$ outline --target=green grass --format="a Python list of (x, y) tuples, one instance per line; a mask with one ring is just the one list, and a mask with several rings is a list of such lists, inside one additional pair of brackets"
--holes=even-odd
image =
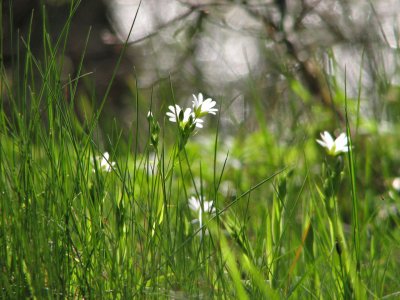
[[(330, 114), (319, 107), (310, 124), (298, 124), (289, 138), (282, 139), (264, 119), (261, 91), (254, 82), (250, 82), (258, 129), (228, 139), (219, 128), (219, 119), (225, 112), (218, 99), (218, 116), (206, 116), (203, 129), (183, 131), (178, 124), (169, 122), (163, 109), (147, 124), (146, 115), (151, 105), (138, 101), (147, 94), (136, 85), (131, 96), (137, 116), (131, 128), (135, 134), (126, 135), (117, 121), (107, 128), (99, 126), (108, 93), (108, 89), (100, 105), (94, 106), (83, 121), (78, 119), (75, 108), (85, 99), (77, 91), (84, 55), (77, 76), (61, 85), (62, 57), (68, 38), (68, 27), (76, 7), (72, 3), (70, 15), (58, 40), (54, 44), (47, 38), (45, 21), (43, 25), (43, 52), (39, 59), (30, 52), (29, 38), (19, 45), (25, 54), (16, 58), (12, 78), (1, 64), (0, 83), (0, 294), (4, 299), (43, 298), (129, 298), (316, 299), (396, 299), (400, 291), (400, 270), (399, 193), (391, 187), (391, 179), (397, 175), (399, 137), (372, 130), (365, 134), (359, 133), (359, 126), (376, 123), (359, 115), (359, 100), (347, 99), (345, 91), (332, 86), (347, 120), (340, 129), (351, 137), (349, 154), (330, 157), (315, 141), (320, 131), (333, 129), (326, 120)], [(215, 212), (202, 214), (202, 227), (195, 220), (200, 216), (188, 206), (190, 196), (214, 202)], [(304, 87), (293, 78), (289, 78), (293, 97), (309, 103), (313, 99)], [(167, 105), (175, 104), (173, 82), (169, 82)], [(102, 169), (115, 162), (109, 173)], [(107, 162), (102, 154), (107, 151), (110, 155)], [(400, 127), (394, 118), (392, 126)]]

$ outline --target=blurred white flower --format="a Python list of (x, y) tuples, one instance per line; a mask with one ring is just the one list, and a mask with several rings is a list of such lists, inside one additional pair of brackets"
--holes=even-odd
[(158, 170), (158, 164), (157, 155), (153, 152), (149, 154), (148, 159), (145, 159), (143, 165), (143, 166), (147, 173), (148, 174), (152, 175), (157, 174)]
[(392, 186), (395, 191), (400, 192), (400, 179), (399, 177), (395, 177), (397, 178), (394, 178), (392, 182)]
[(347, 137), (345, 133), (341, 133), (334, 141), (333, 139), (329, 132), (325, 131), (319, 135), (321, 135), (321, 140), (316, 140), (321, 146), (327, 149), (327, 153), (332, 156), (335, 156), (342, 153), (348, 152), (348, 146), (347, 141), (348, 143)]
[[(189, 199), (189, 208), (196, 212), (200, 210), (201, 212), (204, 208), (204, 212), (211, 213), (215, 213), (215, 208), (213, 205), (213, 201), (202, 201), (193, 196), (192, 195)], [(202, 206), (201, 204), (203, 204), (203, 208)]]
[(196, 116), (197, 117), (201, 117), (209, 113), (215, 115), (218, 110), (217, 108), (213, 108), (216, 104), (217, 103), (210, 98), (208, 98), (204, 100), (202, 93), (199, 93), (197, 97), (193, 94), (193, 96), (194, 100), (192, 101), (193, 105), (193, 109)]
[[(191, 222), (197, 222), (198, 220), (200, 228), (202, 228), (202, 216), (203, 212), (209, 213), (214, 215), (216, 211), (214, 206), (213, 205), (213, 201), (204, 201), (203, 198), (199, 199), (193, 196), (192, 195), (189, 199), (189, 205), (190, 209), (196, 212), (198, 212), (198, 219), (195, 219)], [(202, 231), (199, 232), (201, 238), (202, 234)]]
[(378, 219), (378, 222), (381, 222), (386, 220), (391, 217), (393, 218), (399, 216), (399, 211), (396, 205), (394, 204), (388, 204), (390, 205), (386, 205), (380, 208), (377, 215)]
[(242, 166), (242, 162), (238, 159), (233, 157), (234, 156), (227, 157), (227, 154), (222, 152), (218, 152), (217, 155), (217, 159), (218, 163), (223, 164), (227, 163), (226, 164), (226, 167), (230, 167), (235, 170), (241, 170)]
[[(170, 111), (165, 114), (169, 117), (169, 121), (173, 122), (177, 122), (177, 119), (179, 119), (179, 116), (182, 110), (180, 106), (178, 105), (174, 105), (176, 106), (170, 106), (168, 107)], [(186, 109), (187, 113), (183, 115), (185, 120), (185, 115), (187, 119), (186, 122), (189, 118), (191, 110), (190, 109)]]
[(179, 124), (182, 129), (184, 129), (185, 125), (186, 125), (192, 116), (193, 120), (193, 121), (196, 125), (196, 127), (201, 128), (203, 127), (202, 123), (204, 121), (196, 117), (193, 113), (191, 108), (186, 108), (183, 112), (183, 109), (178, 105), (174, 105), (176, 106), (169, 106), (170, 111), (165, 114), (169, 117), (169, 121), (173, 122), (177, 122), (177, 120), (179, 120)]
[[(114, 166), (115, 166), (115, 162), (110, 161), (109, 158), (109, 154), (110, 153), (106, 152), (102, 155), (96, 156), (95, 161), (96, 159), (97, 166), (99, 169), (100, 170), (106, 172), (111, 172)], [(91, 171), (96, 172), (96, 170), (94, 167)], [(95, 162), (92, 163), (95, 164)]]
[(235, 185), (232, 181), (226, 180), (224, 181), (222, 181), (219, 187), (219, 189), (218, 191), (226, 197), (231, 197), (235, 195), (236, 194), (236, 190)]

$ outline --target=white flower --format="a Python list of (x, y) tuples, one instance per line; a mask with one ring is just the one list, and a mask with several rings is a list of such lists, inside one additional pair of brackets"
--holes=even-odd
[[(204, 212), (211, 213), (215, 213), (215, 208), (213, 205), (213, 201), (201, 201), (195, 197), (193, 196), (192, 195), (189, 199), (189, 206), (191, 210), (198, 212), (196, 211), (203, 210), (204, 207)], [(202, 205), (203, 203), (203, 209), (202, 207), (201, 203)]]
[(199, 117), (203, 116), (209, 113), (215, 115), (218, 110), (217, 108), (213, 108), (216, 104), (217, 103), (210, 98), (203, 100), (203, 96), (200, 92), (197, 97), (193, 94), (193, 96), (194, 100), (192, 101), (193, 105), (193, 109), (196, 116)]
[(378, 218), (378, 222), (382, 222), (386, 220), (391, 217), (393, 218), (398, 216), (399, 215), (399, 211), (396, 205), (394, 204), (389, 204), (389, 205), (382, 206), (378, 212), (377, 216)]
[[(203, 120), (200, 119), (195, 116), (192, 111), (191, 108), (186, 108), (183, 113), (183, 119), (179, 121), (179, 125), (183, 129), (189, 120), (192, 115), (193, 121), (196, 125), (196, 127), (201, 128), (203, 127), (202, 122), (203, 124)], [(165, 113), (169, 117), (169, 121), (173, 122), (177, 122), (177, 118), (179, 120), (179, 116), (182, 110), (182, 109), (179, 105), (175, 105), (175, 107), (173, 106), (169, 106), (169, 108), (170, 112)]]
[[(113, 167), (115, 166), (115, 162), (110, 161), (109, 158), (109, 154), (110, 153), (106, 152), (102, 155), (98, 156), (97, 155), (95, 159), (97, 164), (98, 164), (99, 170), (106, 172), (111, 172)], [(92, 170), (94, 172), (96, 171), (94, 167)]]
[(398, 192), (400, 192), (400, 178), (398, 177), (397, 177), (393, 179), (392, 184), (393, 189), (397, 191)]
[[(211, 214), (215, 214), (215, 208), (213, 205), (213, 201), (200, 201), (204, 198), (198, 199), (192, 195), (189, 199), (189, 207), (194, 211), (199, 213), (198, 218), (198, 219), (193, 220), (193, 222), (197, 222), (198, 220), (200, 228), (202, 228), (202, 216), (203, 212), (209, 213)], [(199, 235), (200, 233), (200, 238), (202, 237), (202, 233), (200, 230)]]
[(158, 172), (158, 164), (157, 155), (153, 152), (149, 154), (148, 159), (145, 160), (143, 166), (147, 173), (148, 174), (154, 175), (155, 174)]
[[(179, 119), (179, 115), (182, 109), (181, 109), (179, 105), (175, 105), (175, 108), (174, 106), (170, 106), (168, 107), (170, 111), (165, 114), (169, 117), (169, 121), (173, 122), (177, 122), (177, 119)], [(190, 115), (190, 108), (187, 115), (186, 113), (187, 121)], [(186, 112), (188, 110), (187, 108)], [(184, 115), (185, 117), (185, 114)]]
[(334, 141), (333, 139), (329, 132), (325, 131), (319, 135), (321, 135), (321, 140), (316, 140), (322, 147), (326, 148), (329, 155), (334, 156), (335, 156), (342, 153), (348, 152), (348, 150), (347, 137), (345, 133), (341, 133)]

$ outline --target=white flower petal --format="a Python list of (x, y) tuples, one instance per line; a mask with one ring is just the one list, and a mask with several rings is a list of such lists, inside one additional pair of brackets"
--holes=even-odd
[(186, 108), (184, 112), (184, 116), (182, 121), (185, 125), (188, 122), (190, 117), (192, 113), (191, 108)]
[(339, 137), (336, 138), (335, 143), (337, 148), (347, 148), (347, 137), (345, 133), (341, 133), (339, 136)]
[(196, 198), (193, 196), (192, 195), (189, 199), (189, 205), (190, 209), (195, 211), (199, 210), (200, 206), (200, 201)]
[[(92, 165), (97, 164), (99, 170), (106, 172), (111, 172), (114, 166), (115, 166), (115, 162), (110, 161), (109, 158), (110, 157), (108, 152), (104, 152), (103, 154), (95, 157), (94, 160), (96, 160), (91, 162), (94, 164)], [(96, 172), (96, 170), (93, 166), (92, 171), (95, 172)]]
[(110, 159), (109, 158), (109, 154), (110, 153), (106, 152), (103, 154), (103, 158), (106, 160)]
[(322, 139), (325, 141), (325, 142), (328, 148), (329, 146), (330, 150), (333, 146), (334, 144), (334, 141), (332, 137), (329, 132), (325, 131), (323, 132), (325, 133), (321, 134)]
[(215, 207), (213, 205), (213, 201), (204, 201), (203, 206), (204, 204), (204, 211), (210, 213), (214, 213), (215, 211)]
[(323, 141), (317, 139), (316, 142), (318, 143), (323, 147), (328, 148), (326, 143)]
[(196, 119), (195, 121), (196, 127), (201, 128), (203, 128), (203, 122), (205, 122), (201, 119)]

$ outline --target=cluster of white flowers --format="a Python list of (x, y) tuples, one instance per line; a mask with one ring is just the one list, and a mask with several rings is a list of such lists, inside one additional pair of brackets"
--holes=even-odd
[(203, 127), (203, 120), (201, 119), (196, 119), (196, 118), (191, 108), (187, 108), (184, 110), (178, 105), (174, 105), (176, 106), (169, 106), (170, 113), (169, 111), (165, 114), (169, 117), (169, 121), (173, 122), (177, 122), (177, 119), (181, 129), (185, 129), (186, 125), (189, 123), (195, 124), (196, 127), (201, 128)]
[(181, 129), (184, 130), (187, 128), (187, 125), (196, 127), (201, 128), (203, 127), (203, 123), (204, 121), (200, 118), (208, 114), (212, 114), (215, 115), (218, 110), (217, 108), (214, 108), (217, 103), (210, 98), (204, 99), (202, 93), (199, 93), (197, 97), (193, 94), (192, 108), (187, 108), (183, 110), (179, 105), (169, 106), (169, 110), (166, 114), (171, 122), (178, 122)]
[(345, 133), (341, 133), (334, 141), (333, 139), (329, 132), (325, 131), (319, 135), (321, 135), (321, 140), (316, 140), (322, 147), (326, 148), (328, 155), (335, 156), (349, 151), (347, 135)]
[(115, 166), (115, 162), (110, 161), (109, 158), (109, 154), (110, 153), (106, 152), (102, 155), (96, 156), (92, 162), (93, 166), (92, 171), (95, 172), (96, 172), (96, 170), (94, 166), (96, 163), (97, 168), (101, 171), (106, 172), (111, 172), (114, 166)]
[(217, 103), (210, 98), (204, 100), (203, 96), (200, 92), (197, 97), (193, 95), (192, 107), (184, 109), (177, 105), (173, 106), (169, 106), (169, 110), (166, 114), (169, 119), (169, 121), (173, 122), (178, 123), (180, 132), (179, 139), (179, 148), (180, 152), (183, 149), (192, 133), (194, 132), (195, 128), (202, 128), (204, 120), (200, 118), (208, 114), (213, 114), (215, 115), (218, 110), (217, 108), (214, 108)]

